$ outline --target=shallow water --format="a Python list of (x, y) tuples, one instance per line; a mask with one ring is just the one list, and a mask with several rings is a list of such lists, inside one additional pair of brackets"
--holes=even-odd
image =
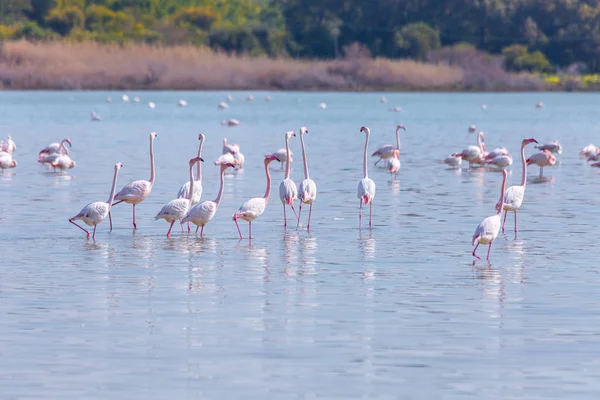
[[(600, 173), (577, 155), (582, 146), (598, 141), (597, 94), (387, 94), (388, 104), (379, 103), (380, 94), (312, 93), (271, 93), (274, 101), (264, 102), (265, 93), (255, 93), (255, 102), (243, 101), (248, 93), (236, 92), (230, 109), (218, 111), (216, 105), (230, 93), (127, 93), (142, 98), (141, 104), (122, 103), (117, 92), (0, 92), (0, 139), (10, 133), (17, 144), (17, 168), (0, 174), (0, 258), (0, 386), (1, 398), (254, 399), (364, 398), (491, 399), (593, 398), (600, 390), (599, 306), (596, 299), (600, 282), (596, 233), (600, 220), (598, 193)], [(519, 148), (522, 137), (533, 137), (542, 143), (558, 138), (564, 149), (556, 166), (544, 169), (545, 181), (536, 180), (539, 168), (531, 166), (525, 200), (519, 215), (519, 236), (514, 238), (512, 216), (491, 250), (491, 265), (484, 261), (473, 263), (471, 237), (479, 221), (494, 213), (502, 174), (481, 169), (447, 169), (436, 161), (476, 141), (466, 130), (470, 123), (485, 131), (488, 149), (506, 145), (515, 158), (507, 184), (518, 184), (521, 176)], [(253, 241), (247, 241), (247, 222), (239, 221), (245, 238), (240, 241), (231, 216), (246, 199), (264, 194), (263, 155), (284, 147), (284, 132), (308, 126), (306, 140), (310, 172), (319, 189), (310, 231), (293, 227), (284, 230), (277, 187), (285, 174), (273, 164), (273, 196), (264, 214), (253, 225)], [(240, 145), (247, 160), (243, 171), (227, 175), (224, 198), (216, 217), (205, 229), (205, 238), (181, 233), (177, 225), (171, 238), (166, 238), (167, 222), (152, 218), (188, 178), (187, 161), (196, 154), (198, 132), (206, 133), (203, 159), (204, 200), (216, 197), (219, 171), (212, 163), (220, 154), (223, 136)], [(124, 162), (117, 187), (135, 179), (149, 179), (148, 134), (158, 132), (155, 147), (157, 180), (150, 196), (137, 208), (138, 230), (132, 233), (130, 204), (113, 208), (114, 231), (109, 234), (107, 220), (99, 225), (95, 241), (87, 241), (83, 232), (67, 222), (87, 203), (107, 199), (115, 162)], [(357, 183), (362, 178), (363, 124), (371, 127), (370, 153), (383, 143), (394, 143), (394, 126), (403, 122), (400, 175), (392, 181), (384, 168), (368, 167), (378, 189), (373, 208), (373, 229), (358, 229)], [(57, 175), (35, 163), (39, 149), (66, 136), (73, 140), (72, 156), (78, 165), (65, 175)], [(303, 179), (299, 137), (292, 138), (292, 178), (298, 183)], [(230, 117), (243, 121), (239, 127), (222, 127), (219, 122)], [(105, 119), (101, 122), (90, 122), (92, 109)], [(187, 108), (176, 107), (180, 97), (190, 102)], [(396, 105), (402, 106), (402, 113), (387, 112)], [(158, 106), (153, 111), (145, 105), (151, 100)], [(547, 107), (534, 108), (541, 99)]]

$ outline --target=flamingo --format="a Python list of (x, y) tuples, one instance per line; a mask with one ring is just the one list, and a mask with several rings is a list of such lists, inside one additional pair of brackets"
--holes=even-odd
[(362, 211), (363, 203), (370, 206), (369, 223), (369, 227), (372, 228), (372, 202), (375, 196), (376, 190), (375, 182), (368, 177), (367, 164), (367, 153), (370, 129), (364, 126), (360, 128), (360, 132), (365, 132), (366, 136), (363, 161), (363, 170), (364, 178), (359, 182), (357, 190), (357, 195), (360, 200), (359, 218), (360, 224), (360, 228), (362, 228)]
[[(283, 162), (287, 163), (288, 156), (286, 155), (288, 154), (286, 149), (285, 148), (281, 148), (276, 151), (277, 152), (272, 153), (272, 155), (277, 157), (280, 160), (281, 164), (281, 169), (283, 169)], [(290, 162), (293, 162), (293, 152), (290, 148), (289, 153)]]
[(150, 101), (148, 104), (148, 106), (150, 109), (154, 109), (156, 108), (156, 104), (154, 102)]
[(590, 165), (592, 167), (600, 167), (600, 162), (597, 162)]
[(392, 174), (395, 174), (397, 178), (397, 175), (400, 168), (400, 153), (398, 149), (394, 149), (393, 157), (387, 159), (386, 162), (386, 167), (390, 173), (391, 178), (392, 180)]
[(477, 130), (476, 126), (474, 125), (470, 125), (468, 128), (468, 133), (475, 133)]
[(302, 150), (304, 169), (304, 174), (305, 178), (298, 187), (298, 197), (300, 201), (298, 216), (297, 228), (299, 227), (301, 212), (303, 204), (310, 204), (308, 221), (307, 226), (307, 230), (310, 231), (310, 222), (312, 211), (312, 203), (316, 200), (317, 188), (315, 183), (309, 176), (304, 140), (304, 134), (308, 133), (308, 129), (305, 127), (300, 127), (300, 139)]
[[(194, 191), (194, 185), (193, 166), (198, 162), (203, 162), (203, 158), (197, 157), (189, 160), (190, 190), (189, 190), (186, 198), (179, 198), (172, 200), (164, 206), (155, 217), (155, 220), (164, 219), (168, 222), (170, 222), (170, 226), (166, 236), (170, 238), (171, 231), (175, 221), (180, 220), (186, 216), (192, 204), (192, 200)], [(181, 222), (182, 233), (183, 231), (183, 222)]]
[(478, 146), (471, 145), (464, 149), (459, 153), (453, 153), (452, 156), (461, 156), (465, 160), (469, 162), (469, 167), (472, 167), (472, 163), (482, 163), (485, 151), (484, 133), (480, 131), (477, 138)]
[(41, 162), (51, 164), (55, 172), (56, 168), (57, 168), (64, 172), (65, 170), (74, 168), (77, 163), (67, 155), (59, 154), (55, 154), (47, 157)]
[(241, 152), (237, 151), (233, 156), (235, 161), (234, 164), (237, 170), (242, 168), (245, 161), (245, 157)]
[(0, 152), (0, 168), (4, 173), (4, 169), (9, 169), (14, 168), (18, 165), (16, 161), (17, 160), (14, 160), (11, 153), (5, 152)]
[(223, 140), (223, 145), (222, 154), (230, 153), (232, 154), (236, 154), (240, 149), (239, 145), (237, 144), (229, 144), (226, 137)]
[(513, 164), (513, 159), (511, 155), (510, 154), (506, 154), (504, 155), (500, 155), (495, 157), (491, 159), (487, 159), (485, 162), (489, 165), (493, 165), (500, 169), (504, 169)]
[(501, 195), (497, 214), (486, 218), (478, 225), (472, 238), (472, 245), (475, 245), (472, 255), (480, 260), (480, 257), (476, 255), (476, 250), (480, 244), (489, 245), (486, 260), (489, 261), (489, 257), (493, 241), (495, 240), (499, 232), (501, 224), (501, 217), (502, 209), (504, 205), (505, 193), (504, 194), (507, 175), (507, 171), (502, 169), (503, 178), (501, 188)]
[(271, 161), (275, 160), (280, 161), (275, 155), (265, 155), (264, 164), (266, 173), (267, 183), (266, 191), (264, 196), (253, 198), (245, 202), (237, 211), (233, 216), (233, 220), (235, 223), (241, 240), (242, 236), (237, 220), (242, 219), (249, 222), (249, 239), (252, 239), (251, 223), (263, 213), (267, 205), (271, 190), (271, 178), (268, 166)]
[(456, 167), (461, 165), (462, 161), (462, 157), (461, 153), (456, 155), (451, 155), (444, 159), (439, 161), (440, 164), (446, 164), (452, 167)]
[(500, 147), (488, 152), (486, 152), (484, 158), (486, 160), (490, 160), (496, 158), (496, 157), (506, 155), (511, 155), (506, 147)]
[(220, 187), (216, 198), (214, 201), (208, 200), (201, 203), (197, 204), (190, 209), (186, 216), (182, 219), (182, 223), (191, 222), (197, 225), (196, 233), (198, 232), (198, 228), (202, 227), (200, 234), (201, 238), (203, 235), (204, 226), (214, 218), (222, 198), (224, 189), (224, 178), (225, 170), (230, 167), (234, 167), (234, 164), (229, 163), (220, 164)]
[(188, 103), (186, 100), (182, 99), (181, 98), (178, 102), (178, 106), (181, 107), (185, 107), (189, 104)]
[(596, 146), (592, 144), (589, 144), (583, 148), (580, 152), (579, 154), (586, 157), (589, 157), (596, 154), (600, 151), (600, 149), (596, 147)]
[(102, 121), (102, 119), (96, 112), (92, 111), (91, 112), (91, 120), (94, 121)]
[(230, 163), (235, 165), (236, 161), (234, 155), (230, 153), (227, 153), (220, 155), (216, 161), (213, 163), (216, 165), (221, 165), (226, 163)]
[[(522, 175), (521, 184), (511, 186), (504, 192), (504, 199), (503, 208), (505, 212), (502, 228), (504, 234), (506, 219), (508, 211), (514, 211), (515, 225), (514, 231), (516, 235), (518, 231), (517, 226), (517, 211), (520, 207), (524, 198), (527, 175), (527, 164), (525, 156), (525, 147), (531, 143), (539, 143), (533, 138), (527, 138), (522, 141), (521, 149)], [(496, 205), (496, 210), (498, 210), (501, 202), (499, 201)]]
[(13, 154), (16, 149), (17, 148), (15, 143), (10, 135), (8, 135), (6, 141), (4, 142), (0, 142), (0, 151), (4, 151), (8, 153)]
[(382, 146), (375, 151), (371, 156), (373, 157), (376, 156), (380, 158), (375, 162), (375, 166), (383, 159), (387, 159), (393, 157), (395, 148), (396, 149), (400, 150), (399, 130), (402, 129), (406, 131), (406, 127), (402, 125), (398, 125), (396, 129), (396, 148), (391, 144), (387, 144)]
[(72, 144), (69, 138), (65, 138), (59, 143), (52, 143), (44, 148), (45, 149), (40, 150), (38, 160), (43, 160), (47, 156), (51, 154), (59, 153), (63, 154), (68, 155), (69, 151), (65, 145), (66, 142), (71, 148)]
[[(196, 204), (200, 201), (203, 190), (202, 181), (202, 173), (201, 162), (197, 162), (197, 167), (196, 180), (193, 186), (192, 205)], [(182, 199), (187, 199), (191, 187), (190, 182), (185, 182), (180, 188), (177, 194), (177, 198)], [(203, 145), (205, 138), (205, 134), (199, 134), (198, 138), (200, 142), (198, 150), (197, 157), (201, 157)]]
[(241, 122), (239, 120), (235, 119), (230, 119), (228, 120), (222, 120), (221, 123), (222, 127), (224, 125), (226, 125), (230, 127), (240, 125)]
[(560, 143), (556, 140), (552, 141), (552, 142), (538, 146), (534, 147), (541, 150), (547, 150), (551, 152), (551, 153), (555, 153), (562, 154), (562, 147)]
[(297, 189), (296, 185), (292, 179), (290, 179), (290, 169), (289, 142), (290, 138), (296, 136), (295, 132), (290, 131), (285, 134), (286, 150), (287, 159), (286, 162), (286, 167), (285, 178), (280, 184), (279, 189), (279, 193), (280, 199), (283, 205), (284, 219), (284, 227), (288, 226), (287, 225), (286, 210), (286, 204), (291, 206), (297, 220), (298, 216), (295, 211), (294, 206), (294, 202), (297, 198)]
[(69, 222), (83, 230), (87, 235), (87, 239), (89, 239), (90, 235), (89, 231), (79, 225), (74, 221), (78, 219), (84, 222), (86, 225), (94, 227), (92, 237), (92, 239), (95, 239), (95, 234), (97, 225), (104, 220), (110, 211), (113, 198), (115, 192), (118, 173), (123, 164), (119, 162), (114, 165), (114, 176), (111, 191), (108, 200), (105, 202), (94, 202), (87, 205), (75, 216), (69, 219)]
[(217, 107), (219, 108), (217, 109), (225, 109), (229, 108), (229, 106), (225, 101), (224, 103), (223, 101), (219, 103)]
[[(150, 160), (151, 168), (149, 181), (141, 180), (134, 181), (124, 186), (114, 197), (115, 202), (113, 206), (123, 202), (133, 205), (133, 222), (134, 230), (137, 230), (136, 217), (136, 205), (140, 203), (147, 198), (151, 191), (155, 180), (155, 170), (153, 144), (154, 140), (157, 136), (157, 132), (152, 132), (149, 137), (150, 139)], [(109, 210), (109, 220), (111, 229), (112, 231), (112, 220)]]
[(539, 178), (541, 179), (543, 176), (543, 166), (551, 166), (555, 164), (556, 160), (555, 156), (551, 152), (547, 150), (543, 150), (529, 157), (526, 161), (527, 165), (535, 164), (540, 166), (540, 173)]

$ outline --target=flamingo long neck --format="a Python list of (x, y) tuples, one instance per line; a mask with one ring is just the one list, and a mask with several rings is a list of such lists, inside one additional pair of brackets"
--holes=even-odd
[(527, 171), (527, 165), (525, 155), (525, 144), (522, 144), (521, 150), (522, 170), (522, 174), (521, 187), (522, 185), (525, 190), (526, 185)]
[(194, 178), (193, 173), (193, 163), (190, 167), (189, 174), (190, 172), (190, 185), (188, 194), (187, 198), (189, 201), (189, 206), (191, 207), (192, 200), (193, 196)]
[(366, 137), (364, 150), (363, 163), (363, 170), (364, 178), (368, 178), (367, 160), (368, 160), (367, 156), (368, 150), (369, 132), (368, 130), (364, 133), (366, 133)]
[(481, 135), (478, 135), (477, 141), (482, 154), (485, 152), (485, 146), (482, 140), (481, 139)]
[(286, 166), (285, 179), (289, 179), (290, 175), (290, 168), (291, 164), (290, 159), (289, 138), (289, 137), (290, 136), (286, 135), (286, 155), (287, 159), (286, 162)]
[(112, 186), (108, 201), (107, 201), (109, 209), (110, 210), (115, 194), (117, 181), (117, 177), (119, 170), (119, 168), (115, 168), (115, 169)]
[(150, 154), (151, 172), (150, 179), (149, 181), (152, 186), (155, 180), (155, 167), (154, 160), (153, 145), (154, 137), (151, 137), (150, 140)]
[(271, 187), (271, 179), (270, 172), (268, 167), (270, 160), (265, 160), (265, 164), (264, 162), (265, 168), (267, 181), (267, 185), (266, 190), (264, 197), (265, 198), (265, 202), (268, 201), (269, 195), (270, 197)]
[(59, 148), (59, 153), (61, 149), (64, 149), (64, 153), (62, 154), (68, 154), (69, 152), (69, 151), (65, 145), (66, 140), (62, 140)]
[(304, 138), (303, 140), (304, 135), (301, 132), (300, 137), (300, 139), (302, 151), (303, 156), (304, 170), (305, 179), (309, 179), (309, 175), (307, 163), (307, 158), (305, 150)]
[(224, 190), (224, 179), (225, 169), (227, 168), (221, 168), (220, 179), (220, 185), (218, 193), (216, 198), (214, 201), (217, 205), (218, 206), (222, 198)]
[[(202, 170), (201, 166), (202, 162), (200, 160), (197, 164), (197, 179), (198, 181), (202, 181)], [(201, 157), (201, 153), (202, 153), (204, 138), (200, 139), (200, 143), (198, 151), (197, 157)]]
[(400, 149), (400, 145), (399, 130), (402, 128), (398, 127), (396, 129), (396, 137), (397, 147), (395, 147), (399, 150)]
[(501, 195), (499, 203), (500, 203), (500, 206), (497, 212), (497, 214), (500, 218), (503, 210), (503, 209), (505, 197), (504, 193), (505, 193), (506, 178), (506, 174), (503, 174), (503, 179), (501, 187)]

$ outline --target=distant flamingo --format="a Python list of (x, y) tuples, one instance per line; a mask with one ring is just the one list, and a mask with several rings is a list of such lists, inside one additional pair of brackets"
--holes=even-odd
[[(478, 225), (472, 239), (472, 245), (476, 245), (474, 249), (472, 255), (480, 260), (480, 257), (476, 255), (476, 250), (480, 244), (489, 245), (486, 260), (489, 261), (489, 257), (493, 241), (496, 239), (500, 229), (501, 223), (501, 215), (504, 202), (505, 194), (504, 194), (507, 175), (507, 171), (502, 169), (503, 178), (501, 188), (500, 206), (497, 212), (497, 214), (486, 218)], [(477, 245), (474, 244), (477, 242)]]
[(504, 155), (500, 155), (493, 158), (492, 159), (488, 159), (485, 161), (487, 165), (493, 165), (497, 167), (499, 169), (504, 169), (513, 164), (513, 159), (511, 155), (510, 154), (506, 154)]
[(265, 195), (262, 197), (253, 198), (245, 202), (237, 211), (233, 216), (233, 220), (235, 223), (241, 240), (243, 238), (237, 220), (242, 219), (249, 222), (249, 239), (252, 239), (252, 234), (251, 223), (263, 213), (267, 205), (271, 190), (271, 178), (268, 166), (271, 161), (275, 160), (280, 161), (275, 155), (266, 155), (264, 161), (265, 173), (266, 171), (267, 185)]
[(221, 121), (221, 125), (226, 125), (230, 127), (231, 127), (235, 126), (240, 125), (240, 121), (236, 119), (230, 119), (228, 120), (223, 120)]
[(231, 143), (233, 144), (228, 143), (227, 138), (224, 138), (223, 141), (223, 145), (222, 154), (230, 153), (232, 154), (236, 154), (240, 149), (239, 145)]
[(8, 153), (13, 154), (16, 149), (17, 148), (15, 143), (10, 135), (8, 135), (6, 141), (4, 142), (0, 142), (0, 151), (4, 151)]
[(470, 125), (468, 128), (468, 133), (475, 133), (477, 130), (476, 126), (474, 125)]
[(375, 167), (381, 160), (386, 159), (393, 157), (395, 148), (400, 150), (400, 145), (399, 130), (402, 129), (406, 131), (405, 125), (398, 125), (395, 132), (396, 136), (396, 145), (395, 147), (391, 144), (387, 144), (382, 146), (375, 151), (371, 156), (373, 157), (376, 156), (380, 158), (374, 163)]
[(123, 165), (121, 162), (115, 164), (113, 181), (111, 191), (107, 202), (94, 202), (87, 205), (75, 216), (69, 219), (69, 222), (83, 230), (87, 235), (88, 240), (90, 236), (90, 232), (73, 221), (78, 219), (84, 222), (86, 225), (94, 227), (92, 237), (92, 239), (95, 239), (96, 226), (106, 218), (110, 211), (113, 197), (115, 193), (118, 172)]
[[(287, 150), (284, 148), (280, 148), (275, 152), (270, 155), (272, 155), (277, 157), (280, 161), (280, 168), (283, 169), (284, 165), (284, 163), (287, 163)], [(290, 148), (289, 152), (290, 158), (290, 162), (293, 162), (293, 152)]]
[(472, 167), (472, 164), (477, 163), (481, 164), (483, 161), (485, 150), (484, 133), (480, 131), (477, 138), (478, 146), (471, 145), (464, 149), (459, 153), (453, 153), (452, 156), (460, 156), (469, 163), (469, 167)]
[(287, 225), (286, 210), (286, 205), (289, 205), (292, 209), (297, 220), (298, 216), (295, 211), (294, 206), (294, 202), (297, 198), (297, 188), (295, 183), (290, 177), (290, 155), (289, 142), (290, 138), (296, 136), (295, 132), (290, 131), (285, 134), (286, 152), (287, 157), (286, 166), (285, 178), (280, 184), (279, 189), (279, 193), (280, 199), (283, 205), (284, 219), (284, 227), (288, 226)]
[(538, 146), (534, 146), (538, 149), (551, 151), (549, 152), (554, 153), (562, 154), (562, 147), (560, 143), (556, 140), (552, 141), (552, 142)]
[(529, 157), (526, 161), (527, 165), (535, 164), (540, 167), (540, 171), (539, 178), (541, 179), (543, 176), (543, 167), (547, 166), (551, 166), (555, 164), (556, 158), (551, 152), (547, 150), (543, 150)]
[[(525, 147), (531, 143), (539, 143), (533, 138), (527, 138), (522, 141), (521, 149), (522, 175), (521, 184), (511, 186), (505, 191), (503, 208), (505, 212), (502, 228), (502, 232), (504, 233), (505, 229), (506, 218), (509, 211), (514, 211), (515, 225), (514, 229), (515, 235), (518, 231), (517, 226), (517, 211), (520, 207), (524, 198), (527, 178), (527, 164), (525, 156)], [(501, 203), (500, 200), (496, 205), (496, 210), (499, 210)]]
[(47, 156), (51, 154), (59, 153), (68, 155), (69, 151), (65, 145), (66, 142), (70, 147), (72, 146), (71, 142), (69, 138), (65, 138), (59, 143), (52, 143), (40, 151), (38, 159), (43, 160)]
[(197, 225), (196, 233), (198, 232), (198, 228), (202, 227), (200, 234), (201, 238), (203, 235), (204, 226), (214, 218), (222, 198), (224, 189), (224, 178), (225, 170), (230, 167), (234, 167), (234, 165), (230, 163), (220, 164), (220, 187), (216, 199), (213, 201), (207, 200), (195, 205), (191, 208), (186, 216), (182, 219), (182, 223), (191, 222)]
[(393, 174), (398, 175), (398, 172), (400, 168), (400, 151), (397, 149), (395, 149), (392, 157), (387, 159), (386, 162), (386, 166), (387, 170), (390, 172), (391, 180)]
[[(114, 199), (116, 201), (113, 206), (123, 202), (133, 205), (133, 222), (134, 230), (137, 230), (136, 217), (136, 205), (140, 203), (147, 198), (151, 191), (155, 180), (155, 174), (154, 155), (153, 144), (154, 140), (157, 135), (156, 131), (150, 134), (150, 162), (151, 166), (150, 179), (149, 181), (141, 180), (134, 181), (126, 185), (115, 195)], [(109, 210), (109, 216), (110, 228), (112, 231), (112, 220)]]
[(94, 121), (102, 121), (102, 119), (96, 112), (92, 111), (91, 112), (91, 120)]
[(456, 155), (451, 155), (444, 159), (439, 161), (440, 164), (446, 164), (452, 167), (456, 167), (461, 165), (462, 161), (462, 157), (461, 153)]
[[(55, 158), (53, 154), (44, 159), (44, 163), (48, 162), (52, 166), (54, 170), (59, 169), (63, 172), (68, 169), (72, 169), (76, 166), (76, 162), (67, 155), (57, 154)], [(48, 160), (51, 159), (51, 161)]]
[(305, 178), (298, 187), (298, 197), (300, 201), (298, 217), (297, 229), (299, 226), (302, 207), (303, 204), (310, 204), (308, 220), (307, 226), (307, 230), (310, 231), (310, 222), (312, 211), (312, 203), (316, 200), (317, 188), (315, 183), (309, 176), (304, 140), (304, 134), (308, 133), (308, 129), (305, 127), (300, 127), (300, 139), (302, 151), (304, 167), (304, 174)]
[(500, 148), (496, 148), (489, 152), (486, 152), (484, 158), (486, 160), (490, 160), (495, 158), (499, 156), (507, 155), (511, 155), (506, 147), (498, 147)]
[(359, 182), (357, 190), (357, 195), (360, 200), (359, 219), (360, 228), (362, 228), (362, 211), (363, 203), (370, 206), (369, 221), (369, 227), (372, 228), (372, 202), (375, 196), (376, 190), (375, 182), (368, 177), (367, 160), (368, 153), (367, 152), (370, 133), (370, 128), (363, 126), (360, 130), (361, 132), (365, 132), (366, 136), (363, 160), (363, 172), (364, 178)]
[[(187, 198), (179, 198), (172, 200), (163, 207), (155, 217), (155, 220), (164, 219), (171, 224), (167, 233), (167, 237), (170, 237), (171, 231), (175, 221), (180, 220), (186, 216), (192, 204), (192, 199), (194, 191), (194, 186), (193, 165), (199, 162), (203, 162), (203, 158), (197, 157), (189, 160), (190, 191), (188, 191)], [(183, 233), (183, 220), (181, 226)]]
[(17, 160), (14, 160), (11, 153), (5, 152), (0, 152), (0, 168), (1, 170), (14, 168), (18, 165), (16, 161)]
[[(193, 186), (192, 205), (196, 204), (200, 201), (203, 190), (202, 181), (202, 173), (201, 162), (197, 162), (196, 165), (197, 165), (196, 180)], [(177, 198), (183, 199), (187, 199), (190, 188), (190, 182), (185, 182), (180, 188), (177, 194)], [(199, 134), (198, 138), (200, 142), (197, 154), (197, 157), (201, 157), (203, 145), (205, 138), (205, 134)]]
[(589, 157), (598, 153), (600, 149), (594, 145), (593, 144), (589, 144), (583, 148), (580, 152), (579, 154), (586, 157)]

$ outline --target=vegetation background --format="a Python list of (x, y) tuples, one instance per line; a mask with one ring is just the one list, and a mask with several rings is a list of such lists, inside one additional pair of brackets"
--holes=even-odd
[(265, 89), (346, 90), (597, 90), (600, 82), (600, 0), (0, 0), (0, 86), (5, 88), (92, 89)]

